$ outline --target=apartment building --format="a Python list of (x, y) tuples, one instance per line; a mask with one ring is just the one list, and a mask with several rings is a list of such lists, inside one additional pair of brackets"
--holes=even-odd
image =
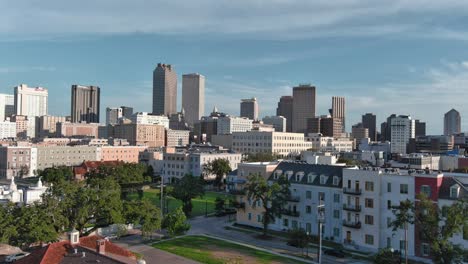
[(5, 121), (1, 121), (0, 124), (0, 139), (15, 138), (16, 138), (17, 134), (16, 129), (16, 124), (15, 122)]
[(120, 124), (113, 127), (109, 132), (109, 137), (125, 139), (132, 145), (136, 146), (140, 146), (144, 145), (150, 147), (161, 147), (165, 145), (165, 127), (161, 125), (151, 124), (138, 124), (132, 123), (130, 124)]
[(37, 168), (37, 150), (29, 146), (0, 146), (0, 178), (12, 179), (10, 178), (15, 177), (21, 178), (34, 176), (35, 172)]
[(120, 161), (130, 163), (139, 163), (139, 154), (147, 149), (147, 146), (102, 146), (98, 152), (101, 156), (96, 159), (102, 161)]
[(163, 115), (158, 115), (145, 112), (137, 112), (132, 115), (130, 119), (132, 123), (137, 124), (142, 124), (147, 125), (152, 124), (156, 124), (164, 126), (164, 128), (169, 129), (169, 119), (167, 116)]
[(306, 138), (306, 141), (311, 143), (311, 148), (313, 151), (326, 152), (349, 152), (353, 151), (354, 147), (354, 141), (348, 138), (339, 138), (327, 137), (320, 133), (309, 133)]
[(169, 147), (181, 146), (185, 146), (189, 144), (190, 131), (188, 130), (177, 130), (167, 129), (166, 132), (166, 146)]
[(37, 146), (37, 169), (42, 170), (52, 167), (57, 166), (75, 166), (80, 165), (84, 161), (94, 161), (99, 160), (100, 154), (100, 148), (93, 146)]
[(220, 135), (227, 134), (231, 134), (235, 132), (243, 132), (252, 130), (252, 126), (253, 120), (244, 117), (224, 116), (223, 116), (218, 118), (217, 125), (217, 134)]
[(58, 122), (60, 123), (56, 123), (56, 133), (57, 137), (89, 137), (98, 138), (99, 136), (99, 124), (97, 123), (78, 123), (62, 122)]

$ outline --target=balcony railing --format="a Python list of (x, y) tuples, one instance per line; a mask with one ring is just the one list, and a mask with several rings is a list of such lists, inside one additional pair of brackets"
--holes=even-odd
[(343, 210), (356, 212), (360, 212), (361, 211), (361, 207), (360, 205), (344, 204), (343, 205)]
[(245, 202), (243, 202), (233, 201), (232, 205), (234, 208), (241, 209), (245, 208)]
[(344, 244), (347, 245), (355, 245), (355, 242), (353, 240), (347, 239), (345, 237), (344, 242)]
[(230, 192), (229, 193), (233, 195), (245, 195), (246, 193), (246, 191), (241, 189), (242, 190), (236, 189), (232, 189), (228, 191)]
[(361, 222), (359, 221), (351, 221), (343, 220), (343, 226), (344, 226), (352, 228), (359, 229), (361, 228)]
[(351, 188), (345, 188), (347, 187), (343, 188), (343, 193), (348, 194), (355, 195), (359, 195), (363, 192), (362, 191), (361, 189)]
[(290, 202), (300, 202), (300, 197), (298, 196), (289, 196), (286, 200)]
[(282, 212), (283, 215), (291, 216), (295, 217), (299, 217), (300, 215), (299, 211), (295, 211), (286, 209), (283, 209)]

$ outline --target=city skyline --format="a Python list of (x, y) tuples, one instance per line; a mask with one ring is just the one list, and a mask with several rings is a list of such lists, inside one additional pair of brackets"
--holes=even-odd
[[(441, 3), (432, 1), (424, 5), (386, 2), (375, 6), (368, 3), (356, 3), (345, 5), (301, 2), (275, 3), (265, 10), (252, 3), (226, 3), (228, 7), (241, 9), (247, 16), (241, 20), (231, 14), (226, 14), (231, 20), (215, 19), (217, 12), (209, 13), (212, 8), (206, 0), (198, 6), (189, 6), (194, 9), (205, 8), (211, 16), (188, 15), (173, 23), (158, 23), (159, 19), (165, 19), (177, 2), (157, 9), (161, 17), (145, 11), (153, 9), (140, 2), (134, 3), (134, 13), (141, 17), (125, 27), (115, 27), (117, 16), (100, 27), (89, 27), (90, 23), (63, 21), (54, 24), (54, 17), (43, 15), (55, 11), (70, 17), (88, 15), (83, 10), (90, 7), (89, 1), (67, 9), (51, 0), (38, 7), (30, 7), (34, 14), (23, 19), (14, 19), (23, 6), (18, 3), (0, 4), (4, 27), (0, 28), (0, 54), (2, 58), (0, 65), (0, 92), (11, 94), (14, 86), (24, 83), (49, 89), (51, 104), (48, 111), (54, 115), (67, 115), (66, 92), (73, 83), (94, 84), (102, 87), (101, 113), (108, 107), (126, 105), (134, 106), (139, 111), (151, 112), (151, 72), (159, 61), (173, 64), (178, 71), (179, 95), (182, 73), (199, 72), (207, 77), (205, 114), (216, 105), (223, 112), (234, 114), (238, 113), (238, 100), (258, 96), (261, 116), (274, 115), (277, 102), (282, 95), (291, 95), (290, 88), (301, 83), (310, 83), (317, 87), (317, 113), (325, 113), (329, 107), (329, 97), (344, 96), (347, 102), (347, 128), (358, 122), (362, 114), (371, 112), (377, 115), (377, 125), (392, 113), (408, 115), (427, 122), (428, 134), (443, 134), (443, 114), (452, 108), (458, 109), (463, 117), (468, 110), (463, 101), (468, 80), (468, 55), (465, 50), (468, 36), (457, 24), (463, 24), (463, 12), (468, 6), (464, 3)], [(268, 23), (270, 18), (282, 13), (287, 17), (299, 17), (301, 22)], [(106, 10), (107, 5), (93, 7), (96, 13), (88, 18), (98, 19), (117, 10)], [(369, 9), (375, 11), (374, 15), (354, 23), (347, 23)], [(43, 24), (35, 24), (33, 18), (47, 19)], [(438, 107), (432, 107), (432, 98), (439, 98)], [(238, 90), (235, 96), (226, 96), (226, 91)], [(462, 120), (462, 132), (467, 129), (468, 120)], [(314, 12), (330, 14), (329, 18), (319, 15), (313, 16)], [(177, 103), (177, 111), (182, 107), (180, 98)]]

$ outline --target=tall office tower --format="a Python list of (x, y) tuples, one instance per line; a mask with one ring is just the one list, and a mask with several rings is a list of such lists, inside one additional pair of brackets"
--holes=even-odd
[(388, 118), (387, 116), (387, 120), (381, 124), (381, 141), (391, 141), (391, 121), (393, 118), (397, 118), (395, 114), (391, 114)]
[(376, 119), (376, 115), (375, 115), (371, 113), (367, 113), (364, 115), (362, 115), (362, 127), (367, 128), (368, 130), (369, 137), (371, 141), (377, 141)]
[(259, 111), (258, 107), (258, 103), (256, 98), (252, 98), (250, 99), (242, 99), (240, 105), (240, 116), (248, 118), (252, 120), (258, 120)]
[(419, 120), (415, 120), (415, 136), (418, 137), (426, 136), (426, 123)]
[(292, 131), (298, 133), (306, 133), (307, 127), (307, 118), (315, 118), (316, 106), (316, 87), (308, 84), (304, 84), (293, 88), (293, 102), (294, 100), (293, 108)]
[(177, 112), (177, 77), (176, 73), (174, 69), (171, 64), (166, 64), (158, 63), (157, 66), (153, 72), (153, 98), (152, 113), (156, 115), (165, 115), (169, 116)]
[(286, 118), (286, 132), (292, 132), (292, 122), (293, 102), (293, 97), (291, 96), (281, 96), (279, 103), (278, 101), (278, 106), (276, 111), (276, 115), (278, 116), (282, 116)]
[(15, 114), (14, 99), (14, 95), (4, 94), (0, 94), (0, 122), (2, 122), (7, 118), (5, 117), (9, 117), (14, 114)]
[(332, 118), (336, 119), (340, 119), (342, 124), (342, 132), (345, 132), (345, 98), (343, 97), (332, 96), (332, 109), (331, 114)]
[(83, 122), (90, 123), (99, 123), (100, 113), (100, 88), (97, 86), (92, 86), (72, 85), (71, 90), (71, 117), (73, 123)]
[(25, 84), (22, 84), (14, 88), (14, 104), (15, 114), (24, 116), (33, 117), (47, 115), (48, 105), (48, 90), (44, 88), (40, 87), (29, 87)]
[(132, 107), (124, 106), (119, 107), (122, 109), (122, 116), (128, 119), (130, 119), (133, 114), (133, 109)]
[(123, 117), (123, 112), (122, 108), (118, 107), (107, 107), (106, 110), (106, 125), (113, 125), (118, 124), (119, 119)]
[(453, 109), (452, 109), (444, 115), (444, 135), (451, 135), (459, 133), (461, 133), (461, 118), (460, 114), (457, 110)]
[(351, 137), (356, 140), (355, 141), (356, 145), (356, 149), (358, 149), (362, 139), (369, 138), (369, 129), (365, 127), (364, 126), (362, 123), (359, 123), (352, 126), (352, 130)]
[(402, 154), (407, 154), (407, 147), (410, 140), (415, 138), (415, 120), (410, 117), (412, 116), (405, 116), (401, 115), (391, 119), (391, 153)]
[[(191, 126), (202, 117), (204, 113), (205, 99), (204, 92), (205, 94), (205, 77), (197, 73), (190, 74), (186, 74), (182, 76), (182, 107), (185, 111), (185, 121)], [(177, 114), (175, 112), (171, 114)]]

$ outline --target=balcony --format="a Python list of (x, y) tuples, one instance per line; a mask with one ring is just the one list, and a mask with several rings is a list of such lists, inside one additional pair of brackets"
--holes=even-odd
[(240, 209), (244, 209), (245, 207), (245, 202), (243, 202), (233, 201), (232, 206), (235, 208)]
[(361, 207), (360, 205), (344, 204), (343, 205), (343, 210), (356, 212), (360, 212), (361, 211)]
[(343, 188), (343, 193), (347, 194), (356, 195), (361, 195), (362, 191), (362, 189), (352, 188), (345, 188), (347, 187)]
[(286, 200), (290, 202), (300, 202), (300, 197), (298, 196), (289, 196)]
[(360, 229), (361, 227), (361, 222), (359, 221), (351, 221), (343, 220), (343, 226), (351, 228)]
[(229, 193), (233, 195), (245, 195), (246, 193), (246, 191), (242, 189), (233, 189), (229, 190)]
[(297, 211), (290, 210), (286, 209), (283, 209), (282, 212), (283, 215), (295, 217), (299, 217), (300, 215), (301, 214)]

